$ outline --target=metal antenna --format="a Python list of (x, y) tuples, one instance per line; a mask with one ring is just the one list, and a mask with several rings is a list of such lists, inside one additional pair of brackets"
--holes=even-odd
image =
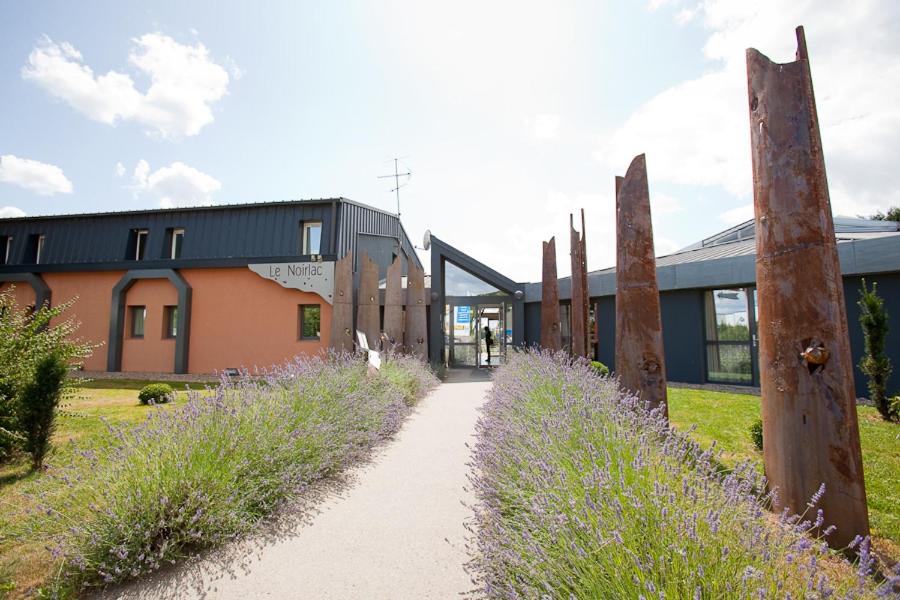
[[(397, 215), (399, 219), (401, 213), (400, 208), (400, 202), (399, 189), (407, 184), (412, 173), (407, 168), (407, 172), (403, 173), (399, 173), (399, 158), (393, 158), (395, 170), (393, 174), (378, 176), (379, 179), (384, 178), (395, 178), (395, 186), (391, 191), (396, 193), (397, 209)], [(402, 176), (407, 177), (406, 181), (401, 185), (398, 178)]]

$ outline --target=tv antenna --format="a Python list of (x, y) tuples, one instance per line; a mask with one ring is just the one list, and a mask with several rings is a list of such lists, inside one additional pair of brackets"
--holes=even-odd
[[(405, 187), (408, 183), (411, 176), (411, 171), (405, 166), (406, 172), (401, 173), (399, 167), (399, 158), (394, 158), (393, 160), (395, 169), (393, 174), (378, 176), (379, 179), (386, 178), (395, 178), (395, 187), (390, 191), (396, 193), (397, 211), (397, 215), (399, 219), (401, 213), (400, 208), (400, 198), (399, 191), (401, 187)], [(406, 177), (405, 181), (401, 184), (400, 177)]]

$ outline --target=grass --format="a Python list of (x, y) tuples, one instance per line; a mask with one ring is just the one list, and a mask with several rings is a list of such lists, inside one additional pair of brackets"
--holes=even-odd
[(598, 377), (586, 363), (569, 360), (563, 353), (536, 352), (512, 356), (510, 364), (497, 371), (478, 429), (470, 480), (475, 494), (471, 572), (483, 595), (489, 598), (779, 598), (872, 597), (876, 583), (866, 576), (871, 564), (867, 543), (863, 545), (859, 576), (850, 564), (836, 557), (822, 541), (807, 536), (817, 518), (815, 509), (795, 520), (786, 515), (780, 518), (765, 510), (766, 497), (757, 497), (761, 476), (748, 462), (726, 473), (720, 472), (720, 458), (645, 410), (636, 398), (621, 394), (614, 381)]
[(299, 360), (261, 379), (235, 381), (209, 392), (179, 393), (175, 403), (154, 407), (139, 406), (136, 392), (142, 382), (134, 382), (131, 390), (92, 388), (83, 390), (61, 416), (57, 451), (47, 472), (27, 475), (22, 472), (0, 484), (0, 587), (14, 580), (16, 596), (41, 593), (65, 596), (90, 588), (135, 577), (250, 531), (286, 499), (315, 480), (329, 476), (366, 454), (374, 444), (395, 432), (410, 408), (435, 381), (422, 362), (397, 357), (385, 363), (378, 375), (367, 377), (365, 364), (348, 356)]
[[(748, 433), (752, 422), (760, 416), (760, 398), (754, 395), (679, 388), (668, 388), (670, 420), (675, 427), (684, 430), (697, 425), (692, 435), (703, 447), (708, 447), (714, 440), (724, 451), (722, 458), (726, 464), (732, 465), (744, 460), (753, 461), (762, 472), (762, 453), (756, 450)], [(900, 559), (900, 424), (884, 422), (874, 407), (858, 406), (858, 413), (867, 497), (873, 536), (882, 538), (889, 543), (887, 550), (895, 559)]]

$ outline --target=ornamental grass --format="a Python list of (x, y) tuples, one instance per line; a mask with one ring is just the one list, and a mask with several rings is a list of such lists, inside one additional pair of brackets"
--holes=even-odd
[(385, 361), (379, 374), (368, 376), (365, 361), (346, 355), (301, 359), (265, 374), (223, 380), (217, 388), (191, 394), (188, 404), (176, 410), (157, 411), (139, 426), (109, 427), (109, 436), (77, 450), (73, 463), (52, 468), (35, 496), (36, 511), (26, 520), (31, 535), (46, 535), (59, 564), (58, 575), (48, 589), (60, 594), (137, 577), (179, 560), (203, 548), (215, 546), (249, 532), (278, 507), (312, 483), (333, 474), (366, 455), (376, 444), (395, 433), (415, 402), (437, 383), (426, 365), (415, 359), (397, 356)]
[(589, 363), (546, 352), (517, 354), (495, 374), (493, 388), (478, 425), (471, 480), (477, 501), (474, 507), (472, 559), (468, 567), (482, 594), (489, 598), (652, 599), (872, 597), (891, 594), (889, 580), (878, 587), (870, 575), (873, 567), (868, 540), (857, 540), (858, 561), (852, 565), (827, 548), (824, 538), (811, 535), (823, 522), (816, 505), (824, 489), (795, 515), (774, 515), (765, 509), (771, 498), (761, 492), (766, 485), (752, 465), (744, 463), (728, 471), (717, 462), (715, 447), (704, 451), (686, 435), (670, 429), (660, 414), (647, 411), (637, 398), (619, 391), (617, 380), (598, 375)]

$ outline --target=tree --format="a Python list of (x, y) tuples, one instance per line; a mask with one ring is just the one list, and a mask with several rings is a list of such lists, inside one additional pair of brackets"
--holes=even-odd
[[(24, 439), (19, 427), (18, 411), (22, 392), (27, 384), (33, 381), (38, 364), (48, 355), (55, 354), (66, 364), (77, 366), (83, 359), (91, 354), (96, 345), (84, 342), (75, 336), (78, 326), (73, 317), (63, 318), (64, 313), (74, 304), (74, 300), (51, 307), (43, 306), (34, 311), (27, 307), (18, 307), (13, 294), (13, 287), (0, 291), (0, 461), (5, 460)], [(66, 379), (63, 394), (69, 389), (72, 380)]]
[(19, 412), (20, 428), (25, 438), (25, 450), (32, 455), (32, 470), (39, 470), (43, 465), (43, 461), (51, 446), (50, 441), (55, 429), (56, 411), (62, 394), (68, 371), (67, 363), (54, 351), (43, 358), (37, 364), (33, 380), (26, 384), (21, 394)]
[(876, 220), (893, 221), (900, 221), (900, 206), (889, 208), (885, 214), (879, 211), (870, 218)]
[(896, 406), (893, 406), (886, 393), (887, 382), (892, 370), (890, 359), (885, 354), (885, 342), (888, 329), (888, 316), (883, 305), (883, 300), (877, 293), (877, 283), (873, 283), (872, 290), (868, 289), (864, 278), (858, 304), (861, 310), (859, 320), (864, 334), (864, 353), (859, 365), (860, 370), (867, 376), (870, 399), (886, 421), (898, 417)]

